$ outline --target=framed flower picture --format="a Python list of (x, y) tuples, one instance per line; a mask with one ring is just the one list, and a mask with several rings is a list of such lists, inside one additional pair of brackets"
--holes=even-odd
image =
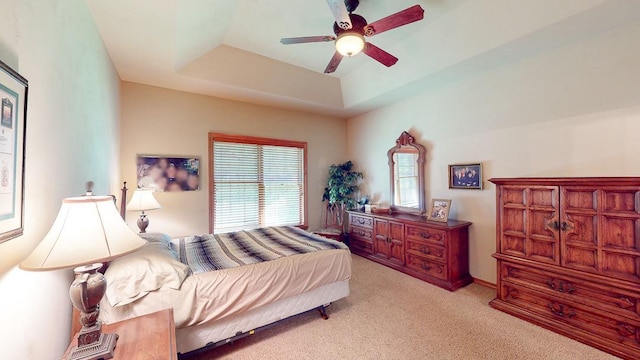
[(200, 180), (199, 175), (200, 161), (198, 157), (192, 156), (187, 157), (173, 156), (145, 155), (138, 155), (136, 160), (137, 178), (137, 188), (150, 188), (157, 192), (172, 192), (195, 191), (200, 190)]
[(451, 199), (433, 199), (431, 202), (431, 206), (428, 215), (428, 220), (435, 221), (443, 222), (447, 222), (449, 216), (451, 203)]

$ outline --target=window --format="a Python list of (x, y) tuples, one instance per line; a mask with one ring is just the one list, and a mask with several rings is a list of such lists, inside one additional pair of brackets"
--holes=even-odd
[(301, 142), (210, 133), (209, 137), (211, 174), (212, 184), (210, 188), (211, 203), (210, 210), (210, 230), (214, 233), (219, 233), (268, 226), (291, 225), (304, 225), (306, 221), (306, 142)]
[(418, 168), (416, 165), (419, 154), (403, 152), (401, 150), (394, 154), (396, 164), (394, 177), (396, 182), (395, 186), (396, 188), (396, 203), (408, 207), (419, 207), (418, 188)]

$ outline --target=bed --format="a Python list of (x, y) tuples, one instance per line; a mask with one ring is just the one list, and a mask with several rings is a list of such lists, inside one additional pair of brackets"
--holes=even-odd
[(272, 227), (224, 234), (189, 236), (172, 239), (166, 234), (140, 234), (149, 242), (141, 250), (112, 261), (105, 273), (108, 285), (106, 296), (102, 299), (100, 319), (107, 324), (173, 307), (178, 351), (182, 354), (226, 343), (286, 318), (317, 308), (326, 316), (325, 305), (348, 296), (351, 273), (351, 256), (347, 247), (342, 243), (315, 235), (295, 227)]

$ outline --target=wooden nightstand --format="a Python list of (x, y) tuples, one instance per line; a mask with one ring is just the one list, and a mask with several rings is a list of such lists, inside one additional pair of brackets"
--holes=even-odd
[[(150, 314), (122, 321), (107, 325), (103, 325), (102, 329), (104, 333), (117, 333), (119, 336), (115, 350), (114, 360), (164, 360), (168, 359), (177, 360), (177, 352), (174, 321), (173, 316), (173, 309), (168, 309)], [(70, 355), (72, 349), (75, 344), (75, 339), (69, 346), (62, 359), (65, 359)]]

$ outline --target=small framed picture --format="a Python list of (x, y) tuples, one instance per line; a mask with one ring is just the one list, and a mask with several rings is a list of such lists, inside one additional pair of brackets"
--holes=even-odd
[(451, 199), (432, 199), (431, 206), (428, 215), (428, 220), (443, 222), (447, 222), (449, 215), (451, 203)]
[(482, 163), (476, 163), (472, 164), (457, 164), (449, 165), (449, 189), (473, 189), (482, 190), (483, 186), (482, 167)]

